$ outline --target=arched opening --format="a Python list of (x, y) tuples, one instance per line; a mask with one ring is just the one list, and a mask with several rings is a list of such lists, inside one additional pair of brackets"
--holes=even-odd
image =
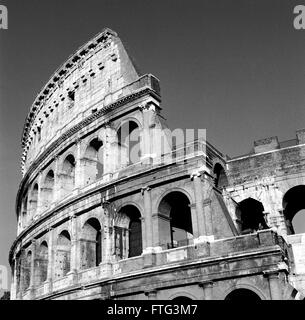
[(64, 230), (66, 231), (62, 231), (58, 237), (57, 243), (56, 258), (56, 263), (55, 274), (56, 278), (60, 278), (66, 275), (70, 270), (71, 248), (71, 239), (68, 231)]
[(245, 234), (257, 231), (258, 230), (267, 229), (269, 228), (265, 220), (264, 212), (264, 208), (262, 203), (252, 198), (247, 198), (239, 203), (236, 209), (236, 215), (238, 219), (241, 224), (241, 230), (242, 234)]
[(283, 198), (283, 212), (285, 219), (287, 230), (287, 234), (301, 233), (305, 232), (305, 215), (302, 214), (305, 213), (305, 185), (298, 185), (288, 190), (285, 194)]
[(73, 191), (75, 182), (75, 160), (74, 156), (71, 154), (65, 158), (62, 168), (61, 181), (61, 186), (63, 191), (63, 195), (69, 194)]
[(30, 251), (29, 250), (24, 261), (23, 268), (23, 286), (24, 290), (27, 290), (29, 288), (31, 279), (31, 268), (32, 252)]
[(27, 224), (27, 214), (28, 208), (27, 210), (28, 204), (28, 196), (25, 194), (22, 199), (21, 212), (20, 226), (22, 226), (22, 228), (25, 228)]
[(28, 224), (30, 220), (35, 216), (37, 212), (38, 202), (38, 193), (39, 187), (37, 183), (35, 183), (31, 191), (30, 196), (29, 203), (30, 209), (29, 219), (27, 222)]
[(85, 152), (84, 158), (82, 160), (82, 166), (84, 167), (85, 185), (89, 184), (99, 179), (103, 176), (104, 172), (104, 159), (103, 146), (103, 142), (97, 138), (94, 138), (89, 144)]
[(36, 260), (36, 268), (35, 268), (37, 271), (37, 280), (38, 284), (42, 284), (43, 283), (47, 280), (48, 262), (48, 246), (46, 241), (43, 241), (39, 247), (38, 254)]
[(82, 269), (86, 269), (91, 268), (97, 266), (101, 263), (102, 259), (102, 241), (101, 226), (98, 220), (94, 218), (91, 218), (84, 224), (82, 232), (81, 245), (81, 250), (82, 264), (81, 262)]
[(53, 170), (50, 170), (45, 177), (43, 185), (41, 189), (41, 197), (43, 205), (43, 206), (46, 210), (51, 204), (53, 200), (54, 184), (54, 174)]
[(240, 288), (242, 289), (238, 289), (234, 290), (227, 295), (225, 299), (225, 300), (234, 301), (260, 301), (261, 299), (256, 293), (248, 289)]
[[(141, 255), (142, 253), (142, 234), (141, 215), (139, 210), (135, 206), (131, 205), (128, 205), (121, 208), (119, 212), (122, 218), (125, 222), (125, 228), (119, 227), (115, 227), (115, 251), (117, 255), (121, 258), (127, 257), (129, 258)], [(127, 245), (123, 246), (124, 239), (127, 240)], [(124, 248), (126, 248), (126, 252), (124, 255)]]
[(117, 133), (118, 143), (118, 149), (119, 155), (118, 153), (119, 166), (126, 166), (134, 164), (140, 162), (141, 152), (140, 146), (141, 142), (140, 131), (139, 127), (136, 122), (132, 121), (128, 121), (123, 124), (119, 129)]
[(215, 177), (214, 182), (215, 180), (215, 187), (221, 189), (222, 189), (228, 186), (228, 180), (226, 174), (226, 173), (223, 167), (220, 163), (216, 163), (213, 170)]
[(158, 216), (160, 235), (160, 242), (163, 247), (169, 248), (173, 248), (181, 246), (188, 245), (193, 238), (192, 217), (191, 218), (190, 202), (187, 196), (181, 192), (175, 191), (166, 195), (161, 201), (158, 208)]

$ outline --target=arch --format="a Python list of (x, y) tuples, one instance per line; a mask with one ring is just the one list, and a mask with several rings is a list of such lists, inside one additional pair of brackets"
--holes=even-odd
[(63, 194), (64, 195), (68, 194), (73, 191), (75, 183), (75, 166), (76, 164), (74, 156), (72, 154), (68, 154), (70, 155), (67, 155), (63, 162), (62, 167), (62, 171), (60, 179), (60, 182)]
[(35, 183), (30, 193), (29, 204), (29, 212), (30, 210), (29, 216), (27, 220), (27, 223), (29, 223), (29, 219), (30, 220), (34, 217), (37, 212), (38, 204), (38, 196), (39, 188), (38, 183)]
[(180, 291), (172, 294), (167, 298), (165, 299), (170, 300), (171, 300), (183, 303), (184, 301), (188, 302), (192, 300), (198, 300), (197, 297), (190, 293), (186, 291)]
[(99, 179), (103, 176), (104, 172), (104, 156), (103, 141), (98, 138), (93, 138), (86, 148), (84, 156), (82, 160), (82, 165), (84, 168), (84, 177), (85, 185), (89, 184)]
[(192, 221), (189, 198), (183, 192), (179, 191), (173, 191), (166, 194), (162, 199), (159, 204), (158, 209), (158, 216), (159, 230), (161, 230), (160, 237), (160, 242), (162, 246), (168, 248), (172, 248), (189, 244), (189, 243), (193, 237), (193, 230)]
[[(283, 208), (283, 212), (285, 219), (288, 234), (293, 234), (295, 233), (295, 229), (293, 223), (293, 221), (296, 215), (304, 212), (299, 212), (305, 209), (305, 185), (299, 185), (291, 188), (284, 194), (282, 202)], [(299, 232), (305, 232), (305, 226), (301, 225), (300, 228), (298, 225), (297, 230)]]
[(54, 185), (55, 181), (54, 172), (51, 168), (51, 170), (49, 170), (45, 177), (44, 182), (43, 180), (43, 185), (41, 189), (41, 196), (43, 207), (46, 209), (52, 204), (54, 191)]
[(35, 268), (37, 271), (37, 280), (38, 284), (41, 284), (47, 280), (48, 264), (48, 245), (46, 241), (43, 241), (40, 245), (39, 247), (37, 256), (36, 261), (36, 268)]
[(192, 299), (186, 296), (178, 296), (174, 298), (171, 300), (182, 304), (185, 302), (188, 302), (192, 300)]
[(260, 301), (261, 299), (259, 295), (253, 291), (249, 289), (241, 288), (237, 288), (239, 289), (235, 289), (228, 294), (225, 298), (225, 300), (234, 301)]
[(118, 151), (118, 157), (119, 167), (123, 167), (137, 163), (140, 161), (141, 153), (141, 147), (140, 149), (141, 140), (140, 125), (134, 120), (130, 120), (123, 122), (120, 126), (117, 131)]
[(244, 234), (254, 232), (258, 230), (265, 229), (269, 228), (265, 220), (264, 213), (264, 207), (262, 203), (252, 198), (247, 198), (238, 203), (236, 210), (236, 215), (239, 220), (241, 224), (241, 232)]
[[(117, 256), (121, 258), (127, 257), (129, 258), (141, 255), (143, 250), (142, 239), (142, 223), (141, 214), (139, 210), (136, 206), (132, 205), (125, 205), (118, 211), (119, 215), (123, 217), (126, 222), (125, 226), (121, 227), (115, 226), (115, 251)], [(124, 238), (126, 243), (124, 246)]]
[(89, 218), (85, 223), (82, 229), (81, 248), (81, 268), (86, 269), (94, 267), (99, 265), (102, 261), (102, 235), (100, 222), (95, 218)]
[(64, 276), (70, 271), (71, 247), (71, 240), (69, 232), (67, 230), (63, 230), (59, 235), (57, 241), (56, 255), (55, 270), (55, 276), (56, 278), (60, 278)]
[(213, 171), (213, 172), (215, 176), (214, 180), (215, 182), (215, 187), (221, 189), (222, 189), (228, 186), (228, 180), (225, 169), (224, 168), (221, 164), (217, 162), (214, 166)]

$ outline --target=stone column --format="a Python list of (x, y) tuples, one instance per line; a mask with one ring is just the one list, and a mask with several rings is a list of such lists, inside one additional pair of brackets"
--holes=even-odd
[(143, 127), (141, 139), (141, 161), (145, 163), (150, 164), (151, 162), (151, 158), (153, 157), (152, 152), (152, 146), (154, 142), (151, 140), (153, 139), (152, 130), (155, 126), (154, 120), (154, 116), (156, 111), (156, 107), (152, 102), (148, 102), (139, 108), (142, 112), (143, 117), (143, 121), (142, 123)]
[(78, 188), (84, 185), (84, 174), (83, 161), (81, 160), (82, 156), (82, 143), (80, 139), (79, 138), (76, 142), (75, 163), (76, 161), (75, 168), (75, 188)]
[[(11, 288), (11, 300), (16, 300), (17, 298), (17, 280), (18, 282), (17, 277), (17, 262), (16, 255), (13, 260), (14, 262), (13, 272), (14, 274), (12, 281)], [(2, 283), (3, 285), (3, 280)]]
[(200, 287), (202, 287), (204, 295), (204, 300), (213, 300), (213, 281), (204, 281), (199, 284)]
[(35, 296), (35, 288), (36, 284), (35, 273), (36, 255), (36, 241), (32, 239), (32, 243), (30, 249), (32, 253), (31, 257), (30, 274), (30, 287), (29, 285), (30, 292), (30, 296), (32, 300)]
[(18, 300), (22, 300), (22, 298), (24, 290), (24, 271), (22, 266), (22, 262), (23, 264), (25, 260), (24, 251), (24, 249), (21, 249), (20, 252), (20, 254), (18, 258), (18, 264), (19, 268), (17, 268), (17, 270), (19, 273), (19, 280), (17, 276), (17, 281), (19, 282), (18, 287), (17, 298)]
[(43, 201), (42, 197), (43, 191), (42, 193), (43, 183), (43, 175), (41, 170), (39, 173), (39, 175), (37, 181), (38, 185), (37, 202), (37, 208), (33, 218), (35, 219), (42, 213), (43, 209)]
[(48, 233), (49, 233), (48, 250), (48, 260), (47, 279), (47, 283), (49, 284), (49, 288), (48, 291), (51, 292), (52, 292), (54, 276), (55, 260), (56, 249), (54, 235), (55, 230), (53, 228), (49, 228)]
[(117, 148), (116, 133), (116, 132), (112, 127), (111, 122), (106, 122), (108, 123), (105, 123), (105, 139), (102, 139), (103, 137), (98, 137), (103, 141), (104, 145), (104, 174), (107, 175), (107, 174), (111, 175), (116, 169), (117, 164), (118, 160), (118, 156), (116, 148)]
[(189, 205), (191, 213), (192, 224), (193, 234), (194, 239), (198, 239), (200, 235), (198, 220), (198, 217), (196, 207), (196, 203)]
[(71, 240), (71, 266), (70, 271), (69, 273), (74, 275), (73, 277), (73, 281), (74, 281), (78, 280), (76, 278), (78, 271), (80, 268), (80, 242), (78, 236), (78, 220), (76, 216), (71, 214), (70, 219)]
[[(197, 230), (197, 235), (195, 236), (194, 234), (194, 240), (196, 243), (196, 240), (200, 242), (205, 240), (207, 235), (207, 229), (206, 222), (204, 214), (203, 201), (203, 188), (201, 180), (201, 173), (197, 172), (199, 173), (194, 173), (190, 176), (193, 181), (194, 190), (195, 196), (195, 202), (196, 214), (197, 220), (193, 221), (193, 225), (196, 232)], [(193, 219), (194, 212), (192, 212), (192, 217)]]
[(264, 276), (267, 277), (269, 284), (270, 294), (271, 300), (282, 300), (282, 294), (280, 282), (279, 272), (277, 271), (269, 270), (271, 271), (266, 271), (264, 272)]
[(153, 234), (152, 213), (151, 192), (151, 188), (147, 187), (143, 187), (141, 191), (144, 199), (144, 224), (145, 228), (143, 231), (143, 253), (147, 253), (152, 252), (152, 249), (154, 245), (153, 242)]
[(60, 200), (61, 194), (61, 182), (60, 178), (61, 172), (60, 163), (60, 159), (57, 155), (54, 159), (54, 188), (53, 201), (55, 202), (59, 200)]
[(102, 205), (106, 219), (105, 218), (106, 223), (104, 226), (104, 231), (103, 233), (105, 241), (104, 242), (102, 256), (102, 264), (105, 265), (106, 271), (108, 275), (111, 275), (112, 271), (113, 254), (114, 248), (113, 250), (114, 240), (114, 213), (113, 211), (114, 209), (110, 202), (103, 200)]

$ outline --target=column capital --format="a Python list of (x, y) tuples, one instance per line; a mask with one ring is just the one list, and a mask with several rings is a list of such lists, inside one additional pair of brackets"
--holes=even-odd
[(210, 280), (204, 280), (206, 281), (201, 281), (199, 282), (199, 286), (203, 288), (210, 288), (214, 286), (214, 282)]
[(157, 289), (150, 289), (152, 290), (148, 290), (144, 291), (145, 296), (155, 296), (157, 293)]
[(279, 270), (267, 270), (263, 271), (263, 276), (268, 278), (271, 279), (278, 279), (279, 277)]
[(149, 191), (152, 189), (148, 186), (144, 186), (146, 187), (142, 187), (141, 190), (141, 194), (144, 195), (145, 191)]

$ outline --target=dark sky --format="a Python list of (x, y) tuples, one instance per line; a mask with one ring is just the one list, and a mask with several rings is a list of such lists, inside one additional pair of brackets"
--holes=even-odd
[(73, 0), (0, 0), (0, 4), (7, 4), (9, 15), (9, 30), (0, 30), (0, 264), (7, 264), (8, 250), (16, 235), (15, 198), (20, 178), (20, 141), (23, 125), (27, 112), (37, 93), (61, 63), (81, 45), (107, 26), (116, 31), (134, 58), (143, 73), (151, 73), (160, 78), (164, 112), (171, 128), (207, 128), (207, 139), (224, 153), (233, 156), (246, 153), (252, 148), (254, 140), (275, 135), (281, 140), (295, 138), (295, 130), (305, 127), (305, 30), (294, 30), (293, 25), (293, 7), (303, 1), (281, 0), (183, 0), (156, 0), (152, 1), (138, 0), (89, 0), (83, 1)]

